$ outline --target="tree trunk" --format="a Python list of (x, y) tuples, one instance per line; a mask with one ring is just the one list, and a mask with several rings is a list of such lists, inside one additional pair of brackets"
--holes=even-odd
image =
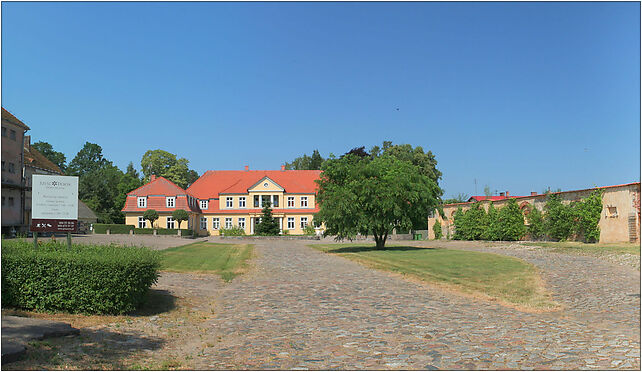
[(373, 233), (376, 244), (376, 249), (381, 250), (385, 248), (385, 243), (387, 235), (386, 233), (386, 236), (379, 235), (375, 233)]

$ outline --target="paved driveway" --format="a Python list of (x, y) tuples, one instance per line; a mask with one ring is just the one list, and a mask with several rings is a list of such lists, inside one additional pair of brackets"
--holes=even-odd
[(640, 369), (640, 272), (635, 269), (616, 265), (596, 258), (573, 256), (514, 247), (505, 249), (464, 246), (459, 248), (493, 251), (523, 258), (541, 267), (558, 300), (566, 305), (566, 310), (554, 313), (528, 314), (490, 303), (464, 298), (405, 281), (385, 273), (369, 269), (343, 258), (322, 253), (306, 247), (304, 242), (263, 241), (258, 244), (254, 272), (227, 286), (217, 301), (217, 315), (205, 325), (209, 338), (218, 340), (217, 344), (205, 349), (201, 357), (194, 360), (194, 368), (292, 369), (611, 369)]

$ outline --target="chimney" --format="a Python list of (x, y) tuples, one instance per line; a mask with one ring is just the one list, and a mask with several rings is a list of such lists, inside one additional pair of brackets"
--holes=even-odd
[(506, 197), (509, 197), (509, 191), (506, 191), (505, 193)]
[(500, 192), (500, 195), (498, 196), (505, 196), (505, 193), (504, 192)]
[(533, 192), (533, 191), (529, 194), (532, 196), (536, 196), (537, 194), (537, 192)]
[(250, 166), (246, 165), (244, 170), (247, 171), (249, 171), (249, 167)]
[(31, 136), (29, 135), (25, 135), (24, 138), (24, 147), (29, 150), (30, 150), (31, 144)]
[(281, 165), (281, 171), (285, 171), (285, 165)]
[(151, 182), (155, 181), (156, 177), (156, 175), (154, 174), (152, 174), (150, 179), (150, 183)]

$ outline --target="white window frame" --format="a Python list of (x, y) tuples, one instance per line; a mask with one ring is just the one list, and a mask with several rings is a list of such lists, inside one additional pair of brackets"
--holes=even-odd
[(208, 200), (200, 200), (200, 209), (206, 209), (204, 210), (208, 209)]
[(219, 230), (220, 228), (220, 219), (217, 217), (213, 217), (212, 220), (212, 229), (215, 230)]
[[(175, 226), (176, 221), (171, 216), (167, 216), (166, 219), (166, 225), (167, 229), (173, 229), (177, 228)], [(170, 228), (170, 224), (171, 222), (171, 226)]]
[(246, 197), (244, 196), (240, 196), (238, 202), (238, 207), (241, 208), (246, 208)]
[(176, 202), (175, 197), (166, 197), (166, 207), (169, 208), (175, 208)]
[(238, 227), (245, 229), (245, 218), (238, 218)]
[(231, 229), (233, 226), (233, 218), (231, 217), (226, 217), (225, 220), (225, 229)]
[(308, 222), (308, 218), (306, 217), (301, 217), (300, 219), (300, 223), (301, 229), (305, 229), (306, 226), (307, 228)]
[(146, 228), (146, 221), (143, 216), (139, 216), (138, 219), (138, 228)]
[(227, 196), (226, 199), (226, 208), (233, 208), (233, 197), (231, 196)]
[(287, 220), (287, 226), (288, 230), (292, 230), (295, 229), (295, 218), (293, 217), (288, 217)]
[(207, 218), (205, 217), (200, 217), (200, 229), (203, 230), (207, 230)]
[(294, 208), (295, 206), (295, 197), (293, 196), (288, 196), (287, 199), (287, 207), (290, 208)]
[(146, 208), (147, 206), (147, 197), (138, 197), (137, 200), (137, 204), (138, 208)]
[(301, 208), (308, 208), (308, 197), (306, 196), (301, 196), (300, 201)]

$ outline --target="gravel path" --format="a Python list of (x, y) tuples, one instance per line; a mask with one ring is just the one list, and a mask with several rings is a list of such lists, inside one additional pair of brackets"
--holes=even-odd
[(298, 242), (265, 241), (258, 244), (254, 273), (230, 284), (218, 300), (216, 316), (204, 324), (209, 338), (219, 340), (215, 346), (206, 348), (192, 363), (195, 369), (543, 369), (640, 369), (640, 324), (639, 271), (592, 258), (540, 252), (534, 249), (457, 247), (501, 253), (523, 258), (545, 269), (544, 276), (566, 309), (555, 313), (528, 314), (493, 304), (452, 295), (367, 268), (343, 258), (315, 251)]

